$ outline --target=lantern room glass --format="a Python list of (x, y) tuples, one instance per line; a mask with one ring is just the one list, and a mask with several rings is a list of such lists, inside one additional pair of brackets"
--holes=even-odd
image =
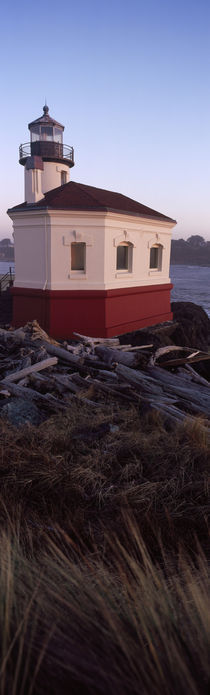
[(63, 140), (63, 134), (61, 129), (57, 127), (53, 126), (45, 125), (35, 125), (30, 128), (31, 138), (31, 142), (40, 141), (47, 141), (56, 142), (62, 144)]
[(62, 144), (63, 140), (63, 134), (61, 129), (57, 127), (54, 127), (54, 141), (59, 143)]
[(53, 141), (53, 127), (51, 126), (41, 126), (41, 135), (40, 140), (43, 141)]
[(40, 139), (40, 127), (38, 126), (34, 126), (30, 129), (31, 135), (31, 142), (34, 142)]

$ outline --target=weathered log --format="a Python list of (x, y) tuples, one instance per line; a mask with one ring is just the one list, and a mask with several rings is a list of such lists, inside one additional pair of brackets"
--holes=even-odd
[(73, 345), (66, 344), (65, 347), (67, 350), (69, 352), (76, 355), (80, 355), (84, 353), (83, 352), (85, 353), (86, 347), (82, 345), (80, 344), (82, 343), (79, 343), (75, 346), (71, 346)]
[(79, 391), (79, 387), (73, 382), (70, 375), (54, 374), (56, 375), (52, 375), (51, 380), (51, 382), (63, 387), (65, 389), (69, 390), (74, 393), (76, 393)]
[(118, 380), (118, 378), (116, 372), (114, 371), (99, 369), (98, 372), (98, 377), (99, 377), (106, 381), (110, 381), (112, 383)]
[(77, 340), (86, 344), (91, 345), (95, 345), (114, 346), (112, 347), (117, 346), (121, 343), (120, 342), (119, 338), (99, 338), (82, 335), (76, 332), (73, 333), (73, 334)]
[(135, 366), (139, 363), (139, 354), (122, 351), (116, 349), (103, 346), (95, 346), (95, 353), (106, 363), (110, 365), (114, 362), (121, 363), (126, 365), (130, 367)]
[(32, 343), (41, 341), (43, 345), (46, 342), (50, 344), (59, 345), (57, 341), (49, 336), (41, 327), (37, 321), (36, 319), (32, 321), (27, 323), (22, 329), (25, 334), (25, 338), (30, 340)]
[(156, 410), (163, 414), (166, 419), (172, 419), (172, 420), (177, 422), (178, 423), (182, 422), (187, 417), (188, 421), (191, 422), (195, 421), (195, 418), (192, 417), (188, 415), (174, 406), (171, 406), (167, 405), (167, 406), (156, 404), (158, 403), (152, 403), (152, 407)]
[(111, 364), (113, 365), (107, 364), (101, 360), (97, 359), (97, 357), (93, 355), (87, 355), (84, 359), (84, 363), (81, 368), (81, 370), (87, 367), (94, 371), (99, 370), (107, 370), (109, 373), (112, 368), (114, 369), (114, 362)]
[(163, 390), (162, 389), (160, 384), (157, 384), (155, 379), (147, 375), (143, 372), (138, 371), (126, 366), (127, 365), (118, 364), (116, 368), (116, 372), (118, 376), (127, 381), (133, 385), (137, 388), (141, 388), (144, 392), (145, 391), (156, 394), (161, 394)]
[(174, 385), (174, 386), (178, 385), (183, 386), (184, 384), (187, 388), (195, 390), (201, 393), (201, 394), (205, 393), (201, 385), (197, 383), (194, 385), (186, 368), (179, 368), (178, 372), (174, 373), (170, 371), (167, 371), (161, 367), (157, 366), (153, 367), (149, 366), (147, 369), (148, 374), (157, 381), (170, 387), (170, 385)]
[(183, 399), (187, 401), (196, 405), (205, 410), (206, 415), (210, 415), (210, 393), (199, 384), (187, 381), (185, 382), (183, 378), (180, 376), (175, 375), (169, 372), (165, 372), (162, 368), (155, 367), (150, 369), (150, 374), (156, 375), (157, 382), (161, 384), (164, 392), (172, 396)]
[(21, 386), (27, 386), (28, 384), (29, 379), (30, 378), (26, 377), (20, 380), (18, 385)]
[(84, 359), (79, 356), (73, 355), (63, 348), (59, 347), (56, 345), (49, 343), (44, 343), (44, 346), (48, 354), (54, 355), (63, 361), (74, 367), (77, 365), (78, 366), (83, 364), (84, 363)]
[[(128, 346), (122, 346), (123, 348), (124, 349), (130, 352), (133, 351), (139, 351), (152, 348), (153, 347), (153, 343), (150, 344), (135, 346), (126, 345)], [(118, 349), (120, 349), (119, 347)]]
[(72, 381), (79, 386), (83, 388), (89, 388), (89, 376), (85, 378), (81, 376), (81, 375), (77, 373), (72, 375)]
[(30, 383), (39, 389), (43, 388), (50, 391), (55, 389), (59, 394), (64, 394), (68, 391), (75, 393), (79, 392), (79, 387), (74, 384), (68, 376), (57, 374), (52, 374), (47, 376), (43, 376), (39, 374), (31, 374), (30, 377)]
[(7, 388), (10, 393), (15, 396), (20, 397), (26, 400), (31, 401), (35, 401), (40, 402), (40, 404), (46, 407), (52, 408), (54, 410), (58, 409), (63, 410), (67, 408), (67, 405), (62, 401), (60, 401), (51, 394), (45, 394), (45, 395), (38, 393), (30, 388), (21, 387), (12, 382), (7, 382)]
[(23, 344), (25, 339), (25, 335), (24, 330), (20, 328), (15, 330), (8, 330), (0, 328), (0, 338), (3, 342), (7, 342), (8, 340), (12, 341), (16, 345)]
[[(149, 363), (150, 364), (153, 366), (154, 366), (157, 359), (170, 352), (180, 351), (184, 352), (183, 351), (186, 349), (182, 347), (181, 346), (169, 345), (167, 346), (158, 348), (154, 354), (154, 355), (151, 356)], [(188, 350), (188, 348), (186, 348), (187, 352)]]
[(48, 368), (57, 364), (58, 360), (56, 357), (52, 357), (42, 361), (18, 371), (13, 372), (6, 376), (0, 383), (15, 382), (29, 375), (34, 372), (38, 372), (44, 369)]
[(179, 358), (171, 360), (166, 361), (165, 363), (161, 363), (161, 366), (165, 367), (172, 366), (177, 366), (181, 365), (190, 364), (203, 361), (210, 360), (210, 354), (199, 352), (201, 353), (197, 353), (193, 356), (189, 355), (188, 357), (184, 358)]
[(208, 380), (206, 379), (199, 374), (188, 364), (187, 363), (186, 368), (190, 374), (193, 381), (209, 388), (210, 388), (210, 382), (206, 381)]
[(132, 401), (136, 401), (136, 394), (134, 393), (128, 393), (128, 390), (125, 394), (122, 390), (121, 392), (120, 386), (118, 389), (117, 385), (113, 385), (111, 386), (100, 381), (96, 379), (93, 379), (89, 378), (87, 382), (89, 385), (93, 385), (96, 390), (100, 392), (103, 392), (107, 394), (130, 402)]
[(197, 388), (193, 388), (193, 383), (191, 388), (187, 387), (175, 386), (170, 385), (170, 393), (187, 400), (199, 405), (205, 408), (208, 415), (210, 416), (210, 394), (202, 394), (195, 389)]
[(0, 397), (4, 397), (5, 398), (10, 397), (11, 394), (10, 393), (7, 389), (0, 389)]

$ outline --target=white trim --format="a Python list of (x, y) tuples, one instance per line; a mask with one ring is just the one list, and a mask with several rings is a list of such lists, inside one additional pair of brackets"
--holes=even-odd
[(124, 242), (132, 244), (133, 247), (136, 247), (136, 239), (134, 235), (126, 230), (124, 230), (121, 234), (115, 237), (114, 236), (113, 243), (114, 247), (118, 247), (120, 244)]
[(162, 246), (163, 250), (165, 247), (160, 236), (160, 234), (156, 233), (155, 236), (155, 240), (154, 237), (149, 240), (148, 243), (148, 248), (151, 249), (153, 247), (158, 247)]
[(86, 244), (86, 246), (93, 246), (93, 236), (85, 232), (74, 230), (72, 230), (62, 237), (63, 245), (66, 246), (71, 246), (71, 243), (76, 242), (82, 242)]

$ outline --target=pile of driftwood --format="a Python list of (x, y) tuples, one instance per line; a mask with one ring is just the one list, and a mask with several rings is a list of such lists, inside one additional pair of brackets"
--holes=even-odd
[(142, 411), (149, 409), (159, 410), (168, 421), (180, 422), (187, 416), (191, 419), (202, 415), (204, 427), (210, 427), (210, 383), (196, 372), (193, 366), (196, 362), (210, 359), (210, 354), (194, 349), (170, 345), (155, 349), (152, 343), (138, 346), (122, 345), (118, 338), (108, 339), (96, 338), (75, 334), (75, 339), (71, 344), (55, 342), (42, 330), (37, 322), (33, 321), (17, 331), (0, 329), (0, 415), (3, 410), (2, 405), (14, 398), (35, 403), (44, 418), (49, 417), (51, 413), (65, 410), (71, 406), (71, 401), (79, 399), (90, 408), (100, 408), (108, 398), (116, 399), (121, 402), (137, 404)]

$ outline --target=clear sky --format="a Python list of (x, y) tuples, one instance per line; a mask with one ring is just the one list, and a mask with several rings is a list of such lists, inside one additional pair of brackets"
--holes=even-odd
[(18, 145), (29, 140), (28, 123), (41, 115), (45, 97), (52, 116), (65, 125), (64, 142), (74, 146), (76, 164), (70, 175), (73, 180), (121, 192), (176, 219), (178, 223), (174, 236), (178, 238), (199, 234), (210, 240), (210, 0), (108, 0), (101, 2), (94, 0), (50, 0), (31, 2), (13, 0), (2, 5), (0, 46), (1, 56), (1, 191), (0, 237), (12, 235), (11, 221), (6, 214), (7, 208), (24, 200), (24, 168), (18, 164)]

